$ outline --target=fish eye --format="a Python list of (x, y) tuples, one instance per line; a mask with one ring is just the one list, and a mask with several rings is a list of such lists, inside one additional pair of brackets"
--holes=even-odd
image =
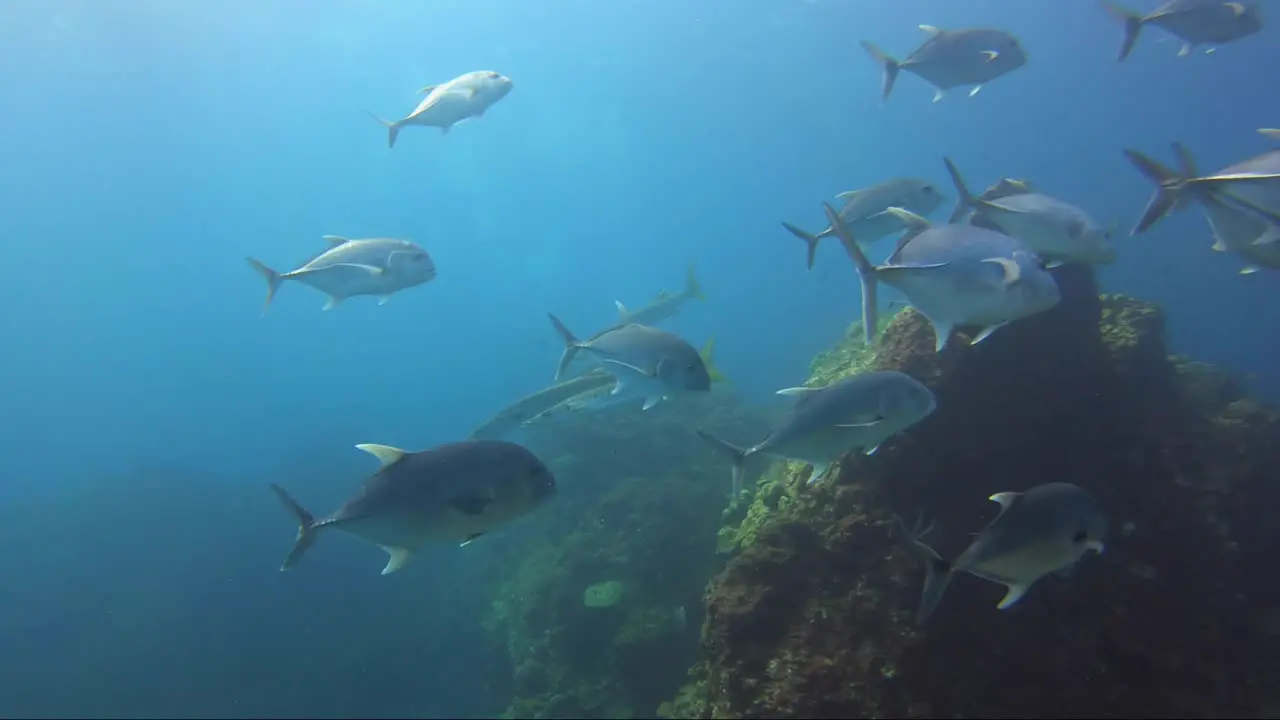
[(931, 194), (935, 192), (935, 188), (931, 185), (926, 185), (923, 187), (923, 191), (928, 194)]
[(1078, 530), (1072, 539), (1074, 544), (1080, 544), (1088, 540), (1088, 536), (1087, 532), (1083, 530)]

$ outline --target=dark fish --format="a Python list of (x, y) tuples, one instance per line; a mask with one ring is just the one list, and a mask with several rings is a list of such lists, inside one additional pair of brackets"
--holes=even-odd
[(596, 391), (607, 391), (617, 382), (612, 375), (597, 369), (583, 375), (560, 382), (526, 396), (507, 406), (472, 432), (471, 437), (483, 439), (500, 439), (533, 419), (571, 399)]
[(922, 532), (910, 532), (911, 548), (926, 561), (927, 575), (917, 616), (918, 623), (931, 617), (955, 572), (965, 572), (1006, 586), (1008, 592), (997, 607), (1006, 609), (1016, 603), (1035, 581), (1047, 574), (1067, 571), (1088, 551), (1103, 552), (1106, 521), (1092, 496), (1078, 486), (1067, 483), (1050, 483), (1031, 488), (1024, 493), (1002, 492), (989, 497), (1002, 506), (1000, 513), (960, 556), (949, 563), (921, 540)]
[(614, 301), (619, 315), (619, 324), (635, 323), (645, 325), (651, 325), (676, 316), (683, 305), (692, 299), (705, 300), (694, 271), (694, 267), (690, 265), (687, 271), (685, 287), (682, 291), (676, 293), (660, 292), (653, 302), (637, 309), (629, 309), (620, 301)]
[(526, 448), (512, 443), (492, 440), (468, 440), (411, 453), (388, 446), (369, 444), (355, 446), (378, 457), (383, 466), (333, 515), (318, 521), (278, 484), (270, 486), (299, 520), (297, 541), (280, 569), (289, 570), (312, 545), (318, 532), (332, 526), (380, 546), (390, 556), (382, 574), (398, 571), (420, 547), (433, 542), (460, 542), (463, 546), (497, 527), (526, 514), (554, 494), (557, 484), (551, 471)]
[(887, 100), (900, 70), (905, 70), (917, 75), (937, 88), (933, 102), (940, 100), (948, 89), (959, 86), (973, 86), (969, 94), (974, 95), (987, 83), (1024, 65), (1028, 59), (1017, 38), (1004, 30), (986, 28), (947, 30), (921, 24), (919, 28), (931, 36), (903, 61), (896, 60), (870, 42), (862, 41), (862, 47), (883, 67), (882, 101)]
[(1259, 4), (1250, 0), (1224, 2), (1220, 0), (1169, 0), (1146, 16), (1104, 0), (1104, 7), (1124, 23), (1124, 34), (1117, 61), (1123, 61), (1131, 52), (1143, 27), (1149, 25), (1160, 27), (1184, 41), (1178, 55), (1186, 57), (1196, 45), (1228, 43), (1258, 33), (1263, 23)]

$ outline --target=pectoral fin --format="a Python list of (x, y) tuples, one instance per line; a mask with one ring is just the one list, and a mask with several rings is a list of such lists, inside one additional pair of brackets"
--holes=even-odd
[(356, 448), (371, 454), (378, 458), (384, 468), (399, 461), (406, 454), (404, 450), (390, 446), (366, 443), (364, 444), (357, 444)]
[(386, 545), (380, 545), (381, 548), (388, 553), (389, 557), (387, 564), (381, 572), (383, 576), (400, 570), (412, 557), (412, 552), (406, 548)]
[(1003, 278), (1002, 283), (1007, 286), (1016, 282), (1020, 279), (1021, 269), (1017, 262), (1010, 258), (999, 257), (985, 259), (981, 262), (992, 263), (998, 265), (1003, 269)]
[(1007, 609), (1016, 603), (1026, 593), (1030, 586), (1029, 582), (1028, 584), (1013, 584), (1007, 585), (1007, 593), (997, 607), (1002, 610)]

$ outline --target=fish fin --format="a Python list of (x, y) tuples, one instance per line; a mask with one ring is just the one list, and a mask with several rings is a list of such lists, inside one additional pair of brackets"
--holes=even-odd
[(873, 455), (879, 448), (880, 446), (877, 444), (863, 450), (864, 455), (869, 456)]
[(1017, 282), (1020, 279), (1021, 269), (1017, 262), (1011, 258), (999, 257), (983, 259), (981, 262), (997, 264), (1002, 268), (1002, 273), (1001, 285), (1007, 286)]
[(919, 24), (918, 29), (932, 36), (935, 36), (943, 32), (945, 32), (938, 27), (926, 24)]
[(393, 296), (393, 294), (389, 293), (382, 295), (378, 296), (377, 305), (382, 306), (386, 304)]
[(836, 424), (835, 427), (846, 428), (869, 428), (874, 427), (883, 422), (883, 418), (878, 418), (867, 422), (857, 423), (844, 423)]
[(752, 451), (744, 449), (730, 443), (708, 432), (701, 430), (696, 430), (697, 434), (706, 442), (730, 456), (732, 461), (732, 494), (736, 498), (740, 492), (742, 484), (742, 478), (744, 471), (746, 458)]
[(1185, 57), (1189, 55), (1192, 51), (1192, 47), (1190, 43), (1184, 43), (1179, 50), (1176, 57)]
[(264, 277), (268, 285), (267, 295), (262, 310), (262, 314), (265, 315), (271, 303), (283, 280), (282, 276), (276, 271), (259, 261), (251, 257), (245, 259), (258, 273)]
[(979, 93), (983, 89), (984, 85), (976, 85), (971, 88), (968, 94), (969, 97), (972, 97)]
[(1102, 4), (1105, 9), (1124, 24), (1124, 34), (1117, 58), (1117, 62), (1125, 60), (1131, 52), (1146, 21), (1143, 16), (1111, 2), (1105, 0)]
[(901, 68), (900, 62), (885, 53), (875, 45), (867, 41), (861, 41), (862, 48), (882, 67), (882, 86), (881, 103), (887, 101)]
[(800, 229), (788, 223), (782, 222), (783, 227), (805, 243), (807, 248), (807, 256), (806, 261), (807, 269), (812, 270), (815, 260), (817, 248), (821, 238), (819, 236)]
[(648, 410), (661, 402), (665, 397), (658, 395), (656, 396), (650, 396), (645, 398), (642, 408), (642, 410)]
[(687, 269), (684, 293), (685, 297), (693, 298), (698, 300), (705, 301), (706, 297), (702, 291), (696, 276), (694, 264), (690, 264)]
[(1268, 224), (1267, 230), (1263, 234), (1253, 241), (1252, 245), (1268, 245), (1280, 241), (1280, 226), (1273, 222)]
[(601, 358), (601, 362), (609, 363), (617, 367), (629, 370), (636, 374), (648, 379), (653, 379), (658, 377), (658, 373), (650, 373), (636, 366), (614, 358)]
[(335, 247), (349, 242), (348, 238), (334, 235), (325, 235), (321, 238), (331, 246)]
[(980, 210), (984, 205), (983, 201), (972, 195), (953, 161), (948, 157), (944, 157), (944, 163), (957, 194), (957, 203), (948, 221), (950, 223), (955, 223), (970, 209)]
[(975, 345), (987, 339), (993, 333), (1000, 328), (1008, 324), (1007, 322), (987, 326), (978, 332), (970, 341), (970, 345)]
[(1144, 232), (1169, 213), (1184, 206), (1186, 201), (1183, 196), (1186, 190), (1185, 178), (1167, 167), (1139, 152), (1124, 148), (1124, 154), (1139, 172), (1156, 186), (1155, 194), (1150, 198), (1141, 218), (1130, 234), (1135, 235)]
[(386, 467), (396, 463), (400, 460), (407, 454), (404, 450), (391, 446), (376, 444), (366, 443), (364, 444), (356, 444), (356, 448), (373, 455), (380, 461), (382, 467)]
[(555, 380), (559, 381), (562, 377), (580, 348), (580, 343), (570, 330), (552, 313), (546, 313), (556, 331), (564, 342), (565, 348), (556, 370)]
[(1211, 250), (1218, 252), (1227, 252), (1228, 249), (1223, 242), (1219, 239), (1215, 238), (1215, 242), (1211, 246)]
[(345, 298), (340, 297), (336, 296), (330, 296), (328, 302), (323, 306), (322, 310), (327, 311), (331, 310), (339, 305)]
[(1007, 593), (997, 606), (999, 609), (1004, 610), (1017, 603), (1030, 587), (1030, 583), (1024, 584), (1007, 584)]
[(932, 100), (933, 103), (937, 103), (941, 101), (944, 97), (946, 93), (944, 89), (939, 88), (935, 90), (935, 94)]
[[(1000, 53), (997, 51), (991, 50), (987, 50), (980, 53), (985, 56), (988, 63), (995, 61), (999, 57)], [(981, 87), (981, 85), (976, 87)]]
[(1249, 265), (1242, 268), (1238, 273), (1242, 275), (1246, 275), (1253, 274), (1259, 272), (1259, 267)]
[(716, 366), (714, 362), (715, 336), (710, 336), (699, 353), (708, 374), (709, 379), (713, 383), (719, 382), (723, 383), (728, 382), (727, 378)]
[(810, 463), (811, 471), (806, 483), (807, 487), (817, 484), (828, 475), (832, 467), (832, 463)]
[(446, 504), (467, 515), (476, 516), (483, 514), (487, 507), (494, 502), (494, 498), (487, 496), (460, 496), (449, 499)]
[(1044, 263), (1044, 269), (1052, 269), (1057, 268), (1062, 266), (1066, 263), (1061, 260), (1049, 260)]
[(836, 194), (834, 198), (846, 204), (851, 201), (864, 192), (863, 190), (851, 190)]
[(615, 306), (618, 313), (620, 322), (627, 323), (628, 311), (625, 305), (620, 301), (615, 301)]
[[(917, 624), (923, 624), (935, 611), (953, 576), (953, 565), (944, 559), (930, 546), (923, 541), (922, 537), (931, 529), (932, 525), (921, 532), (917, 524), (917, 530), (908, 530), (908, 550), (925, 564), (926, 575), (921, 594), (921, 598), (916, 617)], [(905, 524), (901, 526), (906, 530)]]
[(1009, 491), (993, 494), (987, 499), (999, 503), (1003, 509), (1006, 509), (1017, 500), (1021, 493)]
[(461, 543), (460, 543), (459, 547), (465, 547), (472, 543), (475, 540), (485, 535), (485, 532), (478, 532), (470, 535)]
[(1224, 4), (1237, 16), (1241, 16), (1246, 12), (1246, 8), (1244, 4), (1239, 2), (1228, 2)]
[(436, 89), (440, 85), (428, 85), (421, 88), (418, 92), (421, 94), (428, 94), (432, 91)]
[(383, 569), (380, 574), (385, 575), (398, 571), (412, 558), (412, 552), (408, 549), (401, 547), (386, 545), (379, 545), (389, 556), (387, 564)]
[(313, 516), (306, 510), (286, 491), (278, 485), (272, 483), (270, 486), (280, 500), (295, 516), (298, 522), (298, 530), (294, 546), (286, 557), (281, 566), (280, 571), (286, 571), (293, 567), (310, 548), (314, 542), (317, 525)]
[(808, 387), (800, 386), (802, 387), (794, 387), (784, 388), (776, 391), (775, 394), (787, 396), (804, 395), (820, 390), (822, 388)]
[(859, 247), (849, 228), (829, 204), (823, 202), (823, 207), (829, 223), (834, 229), (847, 253), (853, 261), (860, 281), (862, 302), (862, 318), (865, 342), (869, 346), (874, 341), (878, 327), (878, 286), (877, 269), (873, 266)]
[(1274, 140), (1280, 140), (1280, 129), (1270, 128), (1260, 128), (1256, 132)]
[(912, 233), (917, 234), (931, 227), (932, 223), (926, 218), (902, 207), (890, 206), (875, 215), (889, 214), (901, 220), (904, 224)]
[(388, 149), (393, 148), (396, 142), (401, 125), (399, 122), (394, 122), (386, 120), (370, 112), (365, 111), (374, 119), (387, 128), (388, 134)]
[(954, 328), (954, 324), (935, 321), (929, 317), (930, 322), (934, 329), (936, 338), (935, 343), (935, 352), (941, 352), (945, 347)]

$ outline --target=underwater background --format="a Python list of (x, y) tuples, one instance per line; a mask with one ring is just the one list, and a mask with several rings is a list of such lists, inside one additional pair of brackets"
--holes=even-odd
[[(1210, 234), (1197, 212), (1175, 215), (1144, 236), (1126, 236), (1152, 189), (1120, 155), (1125, 146), (1160, 154), (1180, 139), (1210, 168), (1271, 149), (1254, 131), (1280, 122), (1272, 72), (1280, 63), (1274, 27), (1213, 54), (1181, 58), (1152, 31), (1122, 66), (1114, 61), (1119, 26), (1093, 3), (791, 0), (695, 1), (218, 2), (18, 0), (0, 7), (0, 96), (8, 110), (0, 140), (0, 214), (6, 230), (0, 280), (9, 301), (0, 317), (0, 678), (0, 715), (11, 717), (479, 717), (535, 713), (512, 703), (543, 627), (510, 606), (539, 603), (511, 583), (581, 599), (584, 587), (639, 567), (626, 581), (654, 607), (688, 612), (660, 653), (634, 656), (616, 672), (653, 677), (652, 699), (672, 698), (698, 656), (702, 589), (725, 561), (716, 551), (729, 469), (684, 428), (717, 417), (740, 439), (761, 436), (782, 406), (773, 391), (805, 382), (813, 358), (839, 342), (859, 312), (856, 274), (834, 241), (822, 244), (812, 273), (780, 220), (820, 229), (820, 200), (894, 176), (933, 177), (954, 200), (940, 158), (948, 154), (971, 178), (1026, 177), (1117, 225), (1119, 262), (1096, 269), (1100, 289), (1142, 298), (1163, 310), (1169, 348), (1247, 378), (1251, 395), (1276, 402), (1280, 288), (1269, 271), (1240, 277), (1236, 261), (1209, 252)], [(465, 548), (432, 547), (401, 573), (379, 576), (380, 550), (334, 534), (295, 572), (277, 572), (295, 528), (266, 485), (285, 483), (317, 511), (337, 507), (372, 469), (356, 442), (423, 448), (459, 439), (511, 401), (550, 383), (562, 346), (544, 318), (549, 310), (585, 335), (616, 321), (615, 299), (640, 306), (662, 288), (677, 290), (692, 264), (705, 296), (666, 325), (700, 347), (710, 337), (733, 398), (655, 410), (658, 428), (617, 417), (609, 445), (576, 424), (525, 438), (560, 477), (559, 506)], [(320, 250), (322, 235), (408, 237), (432, 253), (440, 277), (381, 306), (361, 298), (324, 313), (319, 293), (288, 283), (262, 318), (262, 281), (242, 263), (247, 254), (289, 267)], [(960, 91), (936, 104), (920, 79), (902, 76), (890, 103), (879, 106), (880, 73), (856, 42), (868, 37), (897, 55), (920, 43), (920, 22), (946, 28), (995, 24), (1020, 36), (1029, 64), (970, 98)], [(367, 116), (401, 113), (419, 87), (483, 67), (512, 77), (515, 90), (490, 112), (449, 132), (412, 128), (388, 151), (384, 130)], [(690, 530), (678, 543), (634, 538), (633, 554), (598, 571), (555, 575), (552, 562), (587, 508), (602, 527), (625, 528), (642, 507)], [(595, 716), (653, 716), (656, 703), (622, 702), (603, 679)], [(556, 627), (589, 635), (595, 619), (586, 612)]]

